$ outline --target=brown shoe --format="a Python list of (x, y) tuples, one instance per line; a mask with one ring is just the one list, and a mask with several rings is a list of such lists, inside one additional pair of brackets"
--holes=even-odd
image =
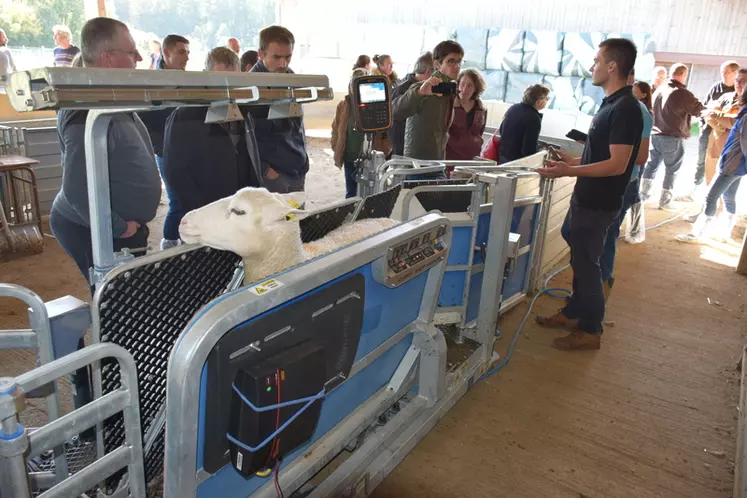
[(577, 350), (599, 350), (601, 345), (601, 339), (600, 335), (589, 334), (579, 331), (574, 331), (567, 336), (555, 339), (553, 342), (553, 346), (558, 349), (566, 351)]
[(536, 323), (545, 328), (557, 329), (564, 328), (568, 330), (576, 330), (578, 325), (578, 319), (571, 319), (566, 317), (560, 309), (556, 314), (545, 317), (539, 316), (535, 317)]

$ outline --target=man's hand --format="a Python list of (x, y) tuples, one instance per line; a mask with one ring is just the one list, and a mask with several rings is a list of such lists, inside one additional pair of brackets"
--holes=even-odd
[(124, 233), (119, 237), (122, 238), (128, 238), (132, 236), (137, 232), (141, 225), (138, 222), (134, 221), (127, 221), (126, 224), (126, 229)]
[(555, 178), (569, 176), (573, 176), (573, 167), (562, 161), (548, 161), (545, 162), (545, 167), (536, 170), (540, 175), (546, 178)]
[(440, 94), (434, 94), (432, 90), (433, 86), (439, 84), (440, 80), (438, 77), (432, 77), (427, 80), (425, 80), (421, 86), (417, 91), (418, 95), (424, 96), (431, 95), (435, 95), (440, 96)]
[(556, 151), (562, 162), (566, 163), (567, 164), (574, 164), (578, 162), (578, 158), (574, 157), (560, 149), (557, 149)]
[(280, 176), (278, 172), (272, 168), (270, 166), (265, 173), (265, 178), (270, 180), (274, 180), (278, 178)]

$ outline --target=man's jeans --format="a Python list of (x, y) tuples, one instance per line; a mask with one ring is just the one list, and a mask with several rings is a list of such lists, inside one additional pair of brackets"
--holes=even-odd
[(698, 186), (702, 184), (705, 178), (705, 169), (706, 157), (709, 139), (712, 130), (710, 126), (704, 125), (699, 136), (698, 147), (698, 157), (696, 165), (696, 170), (694, 180), (694, 185)]
[(676, 175), (682, 164), (685, 152), (684, 143), (685, 139), (677, 137), (654, 135), (651, 139), (650, 157), (643, 174), (643, 178), (652, 180), (655, 176), (663, 160), (665, 167), (665, 175), (663, 185), (663, 190), (673, 190)]
[(620, 211), (594, 211), (582, 207), (573, 199), (561, 230), (562, 235), (571, 248), (571, 264), (573, 271), (573, 293), (562, 313), (569, 319), (579, 319), (578, 328), (585, 333), (600, 334), (605, 311), (605, 302), (600, 264), (600, 259), (603, 251), (608, 230), (618, 217)]
[(299, 177), (292, 177), (276, 170), (278, 177), (270, 180), (266, 175), (266, 171), (264, 174), (263, 183), (265, 188), (271, 192), (283, 194), (295, 192), (303, 192), (305, 189), (305, 176)]
[(730, 214), (736, 213), (736, 196), (738, 191), (742, 176), (726, 174), (720, 171), (713, 181), (706, 198), (706, 203), (704, 212), (706, 216), (715, 216), (718, 204), (718, 199), (723, 195), (725, 209)]
[(620, 228), (627, 212), (633, 204), (640, 202), (639, 189), (639, 180), (637, 179), (629, 183), (624, 195), (622, 208), (619, 215), (609, 228), (607, 233), (603, 252), (600, 261), (600, 266), (603, 283), (607, 281), (613, 276), (616, 251), (616, 246), (620, 233)]
[(179, 240), (179, 225), (183, 214), (171, 188), (165, 180), (163, 169), (163, 158), (157, 155), (156, 156), (156, 162), (162, 179), (164, 183), (169, 205), (163, 228), (163, 238), (167, 240)]
[(346, 198), (349, 198), (357, 196), (357, 182), (355, 178), (356, 167), (354, 161), (344, 161), (344, 170), (346, 190)]

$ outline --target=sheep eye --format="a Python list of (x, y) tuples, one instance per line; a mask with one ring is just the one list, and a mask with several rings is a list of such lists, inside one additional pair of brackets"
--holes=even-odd
[(230, 213), (231, 211), (231, 214), (239, 215), (238, 216), (244, 215), (247, 213), (243, 210), (242, 210), (235, 208), (231, 208)]

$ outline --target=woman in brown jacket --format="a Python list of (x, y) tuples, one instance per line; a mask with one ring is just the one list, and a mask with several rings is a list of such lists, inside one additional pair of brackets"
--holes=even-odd
[(446, 160), (471, 160), (480, 155), (483, 142), (482, 136), (486, 126), (486, 110), (480, 98), (485, 89), (485, 81), (481, 74), (475, 69), (466, 69), (460, 73), (457, 80), (458, 86), (458, 97), (454, 107), (454, 119), (449, 130), (449, 138), (446, 148)]
[[(339, 168), (344, 168), (346, 188), (346, 198), (357, 196), (357, 183), (355, 178), (356, 162), (360, 155), (362, 146), (363, 137), (361, 133), (354, 129), (354, 118), (350, 95), (354, 78), (367, 75), (365, 69), (356, 69), (353, 73), (349, 88), (349, 94), (337, 105), (335, 117), (332, 124), (331, 144), (334, 154), (334, 164)], [(386, 137), (386, 132), (380, 132), (374, 137), (373, 148), (382, 152), (388, 156), (391, 151), (391, 145)]]
[(393, 69), (393, 62), (391, 56), (385, 54), (379, 55), (378, 54), (373, 57), (373, 62), (377, 65), (371, 72), (372, 75), (379, 75), (388, 78), (391, 88), (394, 88), (398, 83), (398, 78), (396, 73)]

